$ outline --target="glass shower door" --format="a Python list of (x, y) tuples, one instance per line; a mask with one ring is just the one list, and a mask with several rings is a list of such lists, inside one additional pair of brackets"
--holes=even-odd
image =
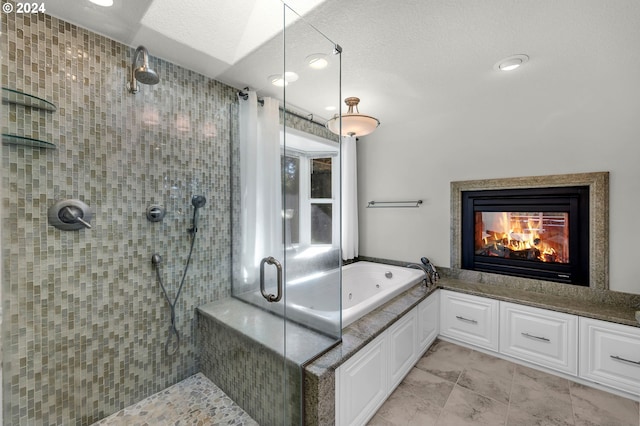
[[(314, 117), (312, 111), (323, 111), (327, 105), (340, 109), (340, 55), (335, 45), (286, 5), (282, 4), (284, 27), (281, 37), (270, 42), (271, 52), (277, 52), (279, 65), (267, 71), (273, 81), (257, 91), (247, 90), (239, 96), (237, 128), (238, 137), (234, 138), (232, 165), (232, 294), (240, 303), (243, 332), (255, 343), (238, 356), (243, 359), (237, 381), (243, 395), (234, 395), (235, 389), (226, 392), (260, 424), (304, 424), (303, 365), (337, 342), (341, 338), (340, 297), (340, 188), (340, 150), (338, 138), (323, 127), (327, 117)], [(277, 42), (284, 48), (278, 51)]]

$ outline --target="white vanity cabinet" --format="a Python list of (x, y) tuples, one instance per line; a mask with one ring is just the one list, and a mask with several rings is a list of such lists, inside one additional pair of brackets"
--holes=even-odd
[(373, 415), (386, 399), (388, 394), (388, 362), (387, 358), (388, 354), (386, 334), (382, 334), (375, 339), (349, 359), (336, 370), (336, 425), (362, 425)]
[(337, 368), (335, 373), (336, 387), (336, 426), (364, 425), (375, 413), (415, 364), (420, 356), (436, 338), (438, 331), (438, 315), (439, 291), (436, 291), (354, 355), (343, 364)]
[(440, 315), (440, 290), (436, 290), (433, 294), (419, 304), (417, 308), (418, 322), (418, 356), (422, 355), (427, 350), (437, 337), (440, 329), (439, 325)]
[(389, 360), (389, 389), (395, 389), (417, 361), (417, 350), (418, 346), (417, 331), (417, 309), (414, 309), (400, 319), (387, 330), (388, 338)]
[(579, 373), (580, 377), (636, 395), (640, 395), (640, 328), (580, 317), (580, 366)]
[(500, 301), (500, 352), (504, 354), (568, 374), (577, 375), (578, 316)]
[(498, 318), (499, 312), (497, 300), (445, 290), (441, 290), (440, 335), (498, 352), (499, 345), (498, 334), (499, 327)]

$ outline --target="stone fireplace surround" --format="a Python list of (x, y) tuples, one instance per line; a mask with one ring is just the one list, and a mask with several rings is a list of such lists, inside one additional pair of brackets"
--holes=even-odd
[(558, 292), (567, 295), (575, 293), (576, 289), (564, 289), (568, 287), (577, 287), (548, 281), (461, 270), (461, 226), (462, 192), (486, 190), (540, 188), (574, 186), (589, 186), (589, 256), (590, 260), (589, 273), (590, 289), (597, 290), (608, 290), (609, 286), (609, 224), (609, 172), (603, 172), (587, 173), (479, 180), (451, 182), (451, 268), (455, 275), (473, 281), (490, 281), (503, 282), (507, 281), (511, 284), (516, 282), (530, 290), (544, 287), (554, 293), (554, 288)]

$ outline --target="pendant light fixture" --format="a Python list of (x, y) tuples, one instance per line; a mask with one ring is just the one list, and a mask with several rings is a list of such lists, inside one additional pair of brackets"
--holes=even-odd
[[(355, 97), (349, 97), (345, 99), (345, 103), (348, 107), (348, 110), (346, 114), (342, 115), (342, 136), (364, 136), (373, 132), (380, 124), (379, 120), (371, 116), (360, 114), (358, 108), (359, 98)], [(340, 133), (340, 117), (337, 113), (333, 118), (329, 120), (326, 124), (327, 129), (333, 133), (339, 135)]]

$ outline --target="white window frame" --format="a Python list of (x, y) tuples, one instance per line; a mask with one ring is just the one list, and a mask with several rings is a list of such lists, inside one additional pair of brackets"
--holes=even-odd
[[(332, 151), (307, 151), (290, 147), (282, 147), (281, 156), (288, 156), (298, 158), (300, 167), (299, 172), (300, 179), (299, 186), (300, 190), (299, 197), (300, 202), (299, 209), (299, 242), (292, 245), (294, 247), (338, 247), (340, 244), (340, 205), (339, 201), (340, 185), (340, 166), (339, 147), (335, 143), (336, 149)], [(323, 203), (332, 205), (332, 244), (320, 243), (311, 244), (311, 205), (314, 203)], [(332, 169), (331, 198), (313, 199), (310, 197), (311, 193), (311, 160), (317, 158), (328, 158), (332, 158)], [(330, 150), (331, 142), (296, 131), (294, 134), (313, 140), (317, 140), (326, 145)], [(283, 133), (281, 133), (281, 142), (283, 139)]]

